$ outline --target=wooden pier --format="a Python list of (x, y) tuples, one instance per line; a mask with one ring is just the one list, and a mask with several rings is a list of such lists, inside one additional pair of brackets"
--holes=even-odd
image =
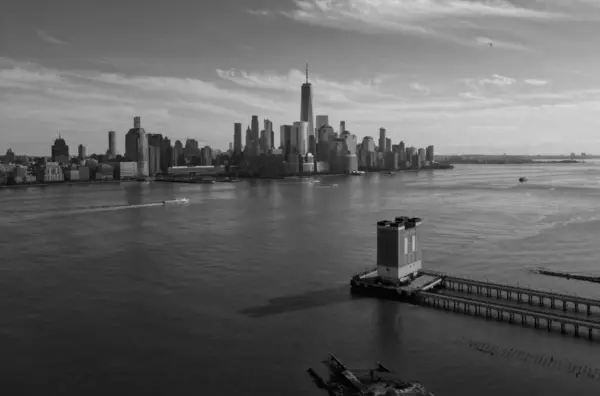
[[(600, 340), (600, 300), (502, 284), (459, 277), (431, 270), (420, 270), (418, 276), (409, 283), (395, 285), (379, 282), (376, 271), (372, 269), (356, 275), (352, 278), (351, 285), (358, 293), (372, 295), (382, 298), (398, 299), (416, 304), (464, 314), (515, 323), (549, 331), (558, 330), (563, 334), (572, 334), (577, 337), (584, 335), (590, 340)], [(426, 276), (425, 281), (418, 282), (422, 276)]]
[[(585, 312), (587, 316), (598, 315), (600, 318), (600, 300), (551, 292), (501, 284), (458, 277), (453, 276), (433, 271), (423, 271), (423, 274), (434, 276), (438, 276), (442, 278), (441, 286), (446, 289), (453, 291), (489, 297), (494, 297), (498, 300), (503, 300), (514, 301), (518, 303), (526, 303), (531, 306), (548, 307), (552, 309), (559, 309), (565, 312), (572, 310), (576, 312)], [(585, 308), (585, 311), (580, 311), (580, 308)]]
[(567, 326), (572, 328), (574, 336), (579, 337), (583, 329), (587, 330), (587, 336), (589, 340), (594, 340), (594, 334), (600, 335), (600, 321), (585, 320), (577, 318), (564, 314), (552, 314), (528, 308), (522, 309), (501, 304), (494, 304), (489, 302), (473, 299), (466, 297), (460, 297), (430, 292), (422, 291), (416, 295), (418, 302), (424, 305), (451, 311), (456, 312), (461, 312), (466, 315), (481, 316), (488, 318), (494, 318), (499, 321), (507, 321), (510, 323), (520, 323), (525, 327), (528, 323), (532, 323), (534, 328), (546, 328), (549, 332), (553, 330), (554, 325), (558, 325), (562, 334), (567, 334)]

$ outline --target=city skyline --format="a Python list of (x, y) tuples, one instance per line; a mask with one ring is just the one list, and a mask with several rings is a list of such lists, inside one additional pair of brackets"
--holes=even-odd
[[(377, 12), (366, 1), (356, 0), (354, 8), (347, 8), (348, 1), (297, 1), (193, 2), (180, 0), (168, 6), (130, 1), (115, 7), (60, 0), (51, 4), (39, 1), (14, 2), (6, 7), (11, 17), (3, 21), (4, 42), (0, 54), (0, 149), (35, 155), (48, 155), (48, 147), (59, 134), (74, 147), (82, 143), (89, 152), (105, 153), (107, 131), (117, 132), (117, 150), (123, 153), (123, 138), (134, 116), (142, 116), (147, 133), (160, 133), (174, 141), (192, 137), (204, 145), (226, 150), (232, 140), (232, 123), (241, 122), (244, 130), (252, 115), (271, 120), (275, 131), (298, 120), (298, 89), (305, 81), (304, 64), (308, 61), (311, 71), (313, 115), (326, 114), (334, 128), (344, 119), (354, 135), (377, 137), (381, 126), (395, 145), (401, 140), (422, 148), (434, 141), (439, 154), (471, 153), (552, 154), (599, 150), (600, 106), (600, 56), (593, 52), (593, 33), (599, 30), (600, 8), (588, 1), (524, 1), (518, 6), (506, 1), (379, 1)], [(83, 31), (77, 21), (87, 14), (96, 16)], [(133, 29), (127, 21), (133, 14), (141, 22)], [(112, 19), (116, 28), (107, 30), (101, 20)], [(40, 10), (35, 16), (28, 12), (33, 6)]]

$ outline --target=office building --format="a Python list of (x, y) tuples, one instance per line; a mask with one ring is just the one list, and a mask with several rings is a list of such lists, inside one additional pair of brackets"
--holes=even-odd
[(308, 63), (306, 66), (306, 81), (301, 88), (301, 102), (300, 121), (307, 123), (306, 130), (307, 133), (303, 139), (308, 139), (309, 147), (304, 150), (311, 153), (314, 155), (316, 152), (316, 145), (314, 125), (312, 102), (313, 97), (312, 92), (312, 86), (309, 82), (308, 75)]
[(53, 162), (64, 163), (68, 163), (70, 158), (69, 153), (69, 148), (64, 139), (59, 135), (58, 139), (55, 140), (54, 145), (51, 146), (51, 157)]
[(86, 156), (86, 148), (84, 145), (80, 144), (78, 147), (78, 157), (80, 160), (85, 158)]
[(108, 146), (108, 154), (110, 159), (112, 159), (116, 157), (116, 132), (114, 131), (109, 131), (108, 134), (109, 145)]
[(234, 134), (233, 151), (236, 155), (237, 154), (241, 153), (242, 149), (242, 124), (240, 123), (234, 123)]
[(259, 137), (260, 139), (259, 132), (260, 134), (259, 127), (259, 122), (258, 117), (259, 116), (253, 115), (251, 121), (251, 133), (250, 154), (253, 155), (258, 155), (259, 149)]
[(298, 121), (293, 123), (292, 130), (292, 153), (294, 153), (294, 148), (300, 156), (305, 156), (307, 152), (306, 142), (306, 138), (308, 135), (308, 129), (309, 125), (307, 121)]
[(127, 159), (137, 162), (138, 166), (138, 177), (147, 177), (149, 173), (148, 158), (148, 142), (145, 130), (141, 126), (141, 117), (134, 117), (134, 128), (130, 129), (126, 135), (126, 155)]
[(378, 150), (379, 152), (383, 152), (385, 151), (386, 139), (386, 129), (384, 128), (380, 128), (379, 133), (379, 145)]
[(318, 141), (318, 132), (320, 128), (324, 125), (329, 125), (329, 120), (328, 115), (317, 115), (316, 118), (315, 129), (317, 136), (317, 143)]

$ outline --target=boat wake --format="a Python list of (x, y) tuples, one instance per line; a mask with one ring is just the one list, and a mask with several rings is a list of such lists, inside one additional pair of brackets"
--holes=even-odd
[(167, 200), (159, 202), (139, 204), (123, 205), (116, 205), (84, 208), (58, 211), (35, 213), (27, 213), (23, 214), (16, 213), (4, 219), (4, 221), (9, 223), (14, 221), (33, 220), (49, 218), (79, 215), (95, 213), (107, 212), (134, 209), (157, 207), (174, 204), (184, 204), (189, 202), (189, 198), (178, 198), (171, 200)]

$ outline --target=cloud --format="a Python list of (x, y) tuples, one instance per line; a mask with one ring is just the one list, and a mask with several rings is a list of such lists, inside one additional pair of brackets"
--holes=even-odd
[(547, 80), (533, 79), (526, 79), (525, 78), (524, 83), (528, 85), (539, 86), (544, 86), (548, 84), (549, 83)]
[(480, 85), (485, 85), (489, 84), (501, 87), (501, 86), (505, 86), (512, 85), (516, 82), (516, 80), (512, 78), (503, 76), (497, 74), (493, 74), (492, 78), (488, 78), (480, 79), (479, 82)]
[(431, 91), (430, 88), (429, 88), (418, 83), (411, 83), (410, 86), (410, 88), (416, 91), (421, 93), (426, 96), (430, 95)]
[(259, 16), (267, 16), (271, 15), (271, 11), (262, 9), (258, 10), (248, 9), (247, 12), (252, 15)]
[[(318, 76), (311, 76), (310, 81), (313, 85), (313, 94), (333, 102), (347, 103), (353, 101), (360, 102), (374, 100), (398, 100), (402, 98), (393, 92), (386, 92), (383, 88), (385, 82), (395, 76), (388, 74), (376, 76), (369, 80), (357, 80), (342, 82), (325, 79)], [(272, 73), (251, 73), (243, 71), (217, 69), (217, 73), (220, 78), (234, 83), (243, 87), (257, 89), (287, 92), (297, 94), (301, 86), (306, 80), (305, 72), (297, 69), (290, 69), (287, 75)]]
[(44, 30), (38, 30), (37, 34), (39, 38), (46, 42), (56, 45), (69, 45), (71, 44), (67, 42), (59, 39), (50, 35), (49, 33)]
[[(196, 136), (214, 144), (228, 125), (257, 113), (277, 115), (289, 110), (275, 100), (241, 90), (229, 90), (199, 79), (158, 76), (131, 76), (115, 73), (103, 73), (95, 71), (58, 70), (31, 62), (23, 62), (0, 57), (0, 116), (0, 130), (9, 131), (0, 138), (0, 147), (4, 141), (30, 141), (41, 136), (60, 132), (74, 136), (86, 135), (81, 141), (101, 141), (99, 151), (105, 150), (103, 136), (98, 133), (112, 129), (116, 130), (129, 128), (133, 116), (140, 115), (146, 122), (150, 133), (160, 132), (173, 137)], [(212, 128), (206, 125), (212, 119)]]
[(355, 30), (369, 33), (380, 32), (398, 32), (433, 33), (436, 29), (436, 24), (445, 19), (453, 17), (460, 18), (469, 18), (491, 17), (536, 20), (549, 20), (563, 18), (562, 14), (554, 13), (539, 9), (519, 7), (506, 0), (482, 0), (478, 1), (464, 0), (312, 0), (294, 0), (295, 8), (291, 11), (283, 11), (282, 14), (290, 18), (303, 23), (347, 30)]
[(476, 37), (475, 40), (476, 43), (481, 46), (490, 46), (490, 43), (492, 48), (498, 49), (502, 49), (518, 51), (525, 51), (529, 49), (529, 48), (521, 44), (505, 41), (492, 39), (487, 37)]

